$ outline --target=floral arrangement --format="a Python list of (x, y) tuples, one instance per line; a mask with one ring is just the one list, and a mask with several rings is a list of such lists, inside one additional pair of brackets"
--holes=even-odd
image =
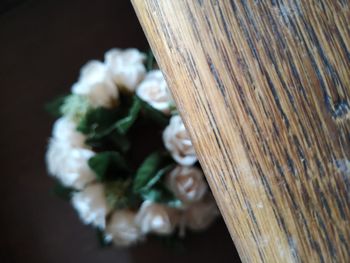
[(58, 99), (49, 105), (49, 109), (59, 117), (54, 124), (46, 155), (46, 160), (49, 174), (56, 178), (59, 183), (58, 192), (65, 193), (68, 197), (84, 223), (92, 225), (101, 231), (104, 241), (120, 246), (128, 246), (144, 240), (148, 234), (167, 236), (176, 235), (183, 238), (188, 230), (197, 231), (204, 230), (212, 223), (219, 213), (197, 160), (193, 146), (182, 121), (177, 112), (163, 75), (157, 67), (152, 55), (148, 56), (136, 49), (112, 49), (105, 53), (104, 62), (93, 60), (82, 67), (79, 78), (72, 86), (71, 93)]

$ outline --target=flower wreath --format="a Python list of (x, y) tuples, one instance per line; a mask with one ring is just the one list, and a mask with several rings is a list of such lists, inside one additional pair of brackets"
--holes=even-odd
[[(57, 192), (66, 193), (84, 223), (93, 225), (103, 233), (104, 241), (120, 246), (129, 246), (145, 239), (148, 234), (184, 236), (187, 228), (196, 231), (206, 229), (219, 214), (218, 210), (206, 182), (197, 160), (193, 146), (182, 121), (176, 110), (165, 80), (160, 70), (155, 69), (152, 55), (147, 56), (136, 49), (112, 49), (105, 53), (104, 62), (93, 60), (82, 67), (78, 81), (71, 87), (71, 93), (50, 104), (49, 109), (60, 116), (54, 124), (46, 155), (46, 160), (49, 174), (57, 178), (59, 184)], [(146, 70), (145, 61), (148, 66)]]

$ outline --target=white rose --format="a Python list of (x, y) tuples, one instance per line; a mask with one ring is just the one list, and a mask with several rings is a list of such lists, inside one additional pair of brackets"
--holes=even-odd
[(207, 184), (204, 179), (204, 176), (201, 170), (195, 167), (178, 166), (170, 172), (166, 177), (166, 184), (170, 190), (174, 193), (176, 197), (185, 203), (190, 203), (199, 201), (204, 195), (207, 191)]
[(166, 114), (170, 114), (172, 108), (174, 104), (172, 97), (168, 88), (167, 84), (161, 71), (159, 70), (155, 70), (148, 72), (145, 78), (140, 84), (137, 88), (136, 93), (141, 99), (145, 101), (149, 104), (154, 108)]
[(135, 213), (128, 210), (120, 210), (113, 213), (110, 220), (107, 225), (106, 230), (106, 240), (113, 240), (113, 243), (118, 246), (127, 246), (135, 243), (143, 237), (139, 228), (135, 223)]
[(170, 124), (166, 128), (163, 133), (163, 139), (165, 146), (169, 151), (176, 162), (182, 165), (189, 166), (193, 165), (197, 160), (197, 159), (193, 145), (182, 121), (180, 115), (174, 115), (170, 120)]
[(85, 145), (85, 141), (86, 137), (81, 133), (76, 130), (76, 126), (75, 123), (68, 118), (66, 117), (62, 117), (58, 119), (57, 119), (53, 126), (53, 137), (58, 140), (64, 143), (64, 142), (73, 147), (84, 147)]
[(71, 147), (66, 143), (62, 143), (61, 141), (54, 139), (50, 139), (46, 153), (46, 161), (49, 174), (56, 176), (61, 172), (62, 164), (64, 164), (71, 149)]
[(146, 73), (146, 69), (143, 63), (147, 57), (142, 53), (136, 49), (132, 48), (124, 50), (114, 48), (110, 50), (105, 53), (105, 63), (108, 69), (111, 74), (114, 81), (118, 87), (123, 88), (130, 92), (134, 92), (136, 87), (141, 81), (144, 77)]
[(49, 173), (59, 179), (63, 185), (79, 189), (83, 188), (86, 184), (95, 180), (95, 175), (88, 165), (88, 160), (96, 154), (89, 149), (77, 148), (73, 148), (68, 144), (64, 141), (62, 141), (55, 139), (51, 139), (48, 148), (46, 155), (46, 160), (48, 168)]
[(73, 194), (71, 201), (74, 207), (77, 211), (82, 221), (86, 224), (91, 224), (101, 229), (104, 229), (106, 224), (106, 216), (109, 211), (105, 195), (104, 188), (103, 184), (96, 183), (88, 186), (80, 192), (77, 192)]
[(174, 209), (164, 205), (160, 204), (153, 203), (149, 201), (144, 201), (139, 210), (137, 214), (135, 219), (136, 223), (140, 228), (143, 234), (151, 233), (162, 234), (171, 234), (173, 231), (178, 221), (179, 217), (178, 212)]
[(109, 108), (115, 105), (119, 96), (118, 90), (111, 77), (105, 65), (98, 61), (91, 61), (84, 65), (81, 70), (79, 80), (72, 87), (72, 92), (76, 94), (86, 96), (89, 100), (91, 106), (96, 107), (100, 107), (100, 106)]
[(220, 214), (215, 202), (215, 201), (211, 196), (207, 196), (207, 198), (205, 198), (201, 201), (193, 204), (192, 206), (188, 208), (184, 215), (185, 220), (185, 224), (191, 229), (197, 231), (206, 229)]

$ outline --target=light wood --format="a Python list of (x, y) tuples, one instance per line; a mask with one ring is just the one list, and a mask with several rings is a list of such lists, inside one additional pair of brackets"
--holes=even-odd
[(350, 262), (350, 196), (350, 134), (349, 106), (350, 92), (350, 20), (349, 1), (323, 0), (274, 0), (268, 1), (244, 0), (220, 1), (198, 0), (132, 0), (135, 10), (173, 94), (180, 112), (190, 133), (200, 161), (232, 237), (243, 262)]

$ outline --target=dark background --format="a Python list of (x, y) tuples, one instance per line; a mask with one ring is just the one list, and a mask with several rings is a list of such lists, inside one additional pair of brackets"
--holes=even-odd
[(0, 141), (0, 161), (1, 167), (0, 196), (0, 262), (66, 262), (193, 262), (229, 262), (238, 261), (234, 247), (224, 224), (221, 220), (212, 227), (206, 233), (193, 236), (184, 241), (187, 252), (179, 254), (172, 250), (165, 248), (158, 242), (152, 241), (131, 249), (100, 248), (93, 229), (82, 224), (70, 204), (52, 195), (50, 191), (53, 185), (53, 180), (47, 176), (44, 161), (44, 155), (53, 120), (43, 109), (44, 104), (58, 95), (68, 92), (72, 83), (77, 79), (80, 67), (90, 59), (102, 59), (105, 51), (113, 47), (135, 47), (147, 51), (148, 45), (129, 1), (113, 0), (88, 1), (80, 0), (49, 1), (37, 0), (0, 0)]

